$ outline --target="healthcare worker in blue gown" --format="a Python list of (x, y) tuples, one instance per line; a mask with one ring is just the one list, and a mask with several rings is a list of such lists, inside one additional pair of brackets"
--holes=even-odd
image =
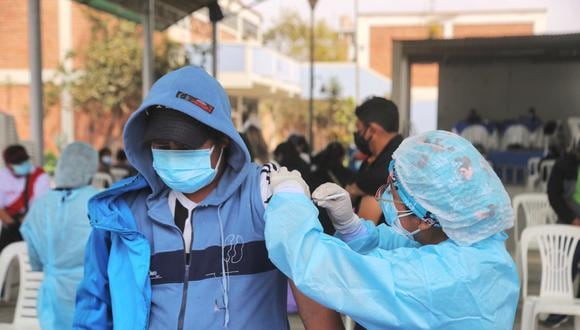
[(95, 149), (86, 143), (74, 142), (64, 149), (57, 165), (55, 178), (56, 188), (33, 203), (20, 229), (22, 235), (27, 244), (32, 271), (44, 271), (44, 277), (39, 292), (37, 307), (39, 320), (43, 330), (52, 329), (72, 329), (76, 291), (83, 276), (84, 251), (91, 229), (87, 214), (87, 203), (98, 191), (89, 184), (98, 167), (98, 155)]
[(348, 194), (336, 184), (324, 184), (312, 193), (312, 199), (327, 210), (337, 231), (336, 237), (324, 235), (317, 218), (317, 211), (308, 195), (308, 189), (297, 172), (282, 169), (270, 177), (274, 193), (266, 212), (266, 239), (269, 255), (274, 264), (292, 280), (303, 293), (326, 306), (350, 316), (357, 322), (368, 329), (512, 329), (519, 295), (518, 272), (504, 245), (507, 236), (503, 231), (513, 226), (514, 216), (508, 195), (488, 163), (467, 140), (449, 132), (431, 131), (405, 140), (394, 153), (389, 169), (389, 179), (375, 196), (380, 203), (388, 225), (375, 226), (353, 214)]

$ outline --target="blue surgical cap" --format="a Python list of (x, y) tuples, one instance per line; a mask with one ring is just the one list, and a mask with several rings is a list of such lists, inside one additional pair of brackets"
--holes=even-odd
[(424, 209), (432, 213), (450, 239), (461, 245), (469, 245), (482, 240), (513, 226), (514, 214), (509, 197), (501, 182), (489, 164), (470, 142), (455, 134), (444, 131), (430, 131), (404, 140), (393, 155), (395, 172), (398, 180), (410, 197)]
[(78, 188), (89, 184), (91, 179), (97, 171), (98, 167), (98, 155), (96, 150), (91, 146), (85, 143), (79, 142), (73, 142), (64, 149), (58, 162), (55, 175), (56, 188)]

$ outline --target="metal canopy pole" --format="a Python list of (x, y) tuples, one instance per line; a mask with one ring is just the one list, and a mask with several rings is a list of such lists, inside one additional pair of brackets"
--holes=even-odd
[(353, 38), (354, 49), (355, 71), (355, 104), (358, 105), (360, 101), (360, 74), (359, 57), (358, 52), (359, 54), (358, 41), (358, 0), (354, 0), (354, 22), (353, 27), (354, 25)]
[(28, 21), (29, 29), (29, 57), (30, 79), (30, 124), (31, 132), (30, 136), (35, 145), (35, 149), (33, 152), (37, 161), (40, 166), (44, 165), (43, 156), (43, 108), (42, 63), (41, 30), (40, 0), (29, 0)]
[(155, 25), (155, 0), (146, 0), (144, 9), (142, 22), (143, 28), (144, 49), (143, 50), (143, 67), (142, 71), (143, 89), (143, 97), (145, 97), (154, 82), (154, 64), (153, 41), (153, 33)]
[(218, 41), (217, 40), (218, 36), (217, 31), (217, 22), (211, 22), (212, 28), (212, 43), (211, 47), (212, 59), (212, 76), (217, 79), (217, 66), (218, 62), (217, 51), (217, 45)]
[(213, 77), (217, 79), (218, 57), (217, 53), (218, 43), (218, 27), (217, 23), (225, 17), (217, 1), (217, 0), (208, 5), (209, 17), (211, 23), (212, 29), (212, 43), (211, 47), (212, 59), (212, 73)]
[(315, 45), (315, 28), (314, 11), (318, 0), (308, 0), (311, 8), (310, 35), (310, 77), (309, 96), (308, 119), (308, 141), (310, 145), (311, 150), (314, 150), (314, 137), (313, 126), (314, 114), (313, 116), (314, 108), (314, 67)]

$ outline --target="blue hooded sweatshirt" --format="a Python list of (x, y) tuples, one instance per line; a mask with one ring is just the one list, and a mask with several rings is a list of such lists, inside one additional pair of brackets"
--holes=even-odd
[[(74, 327), (80, 329), (288, 329), (286, 310), (286, 279), (269, 260), (264, 241), (264, 209), (260, 191), (260, 167), (250, 162), (248, 150), (233, 125), (228, 97), (219, 83), (201, 68), (188, 66), (168, 74), (157, 81), (138, 110), (129, 119), (124, 130), (124, 144), (129, 161), (139, 172), (138, 176), (122, 181), (94, 197), (89, 203), (89, 216), (93, 230), (86, 249), (84, 278), (78, 290)], [(226, 166), (217, 186), (193, 211), (191, 218), (193, 237), (189, 257), (187, 261), (182, 233), (175, 224), (168, 202), (169, 190), (153, 170), (150, 146), (143, 142), (148, 107), (160, 105), (180, 111), (228, 136), (231, 142), (226, 150)]]

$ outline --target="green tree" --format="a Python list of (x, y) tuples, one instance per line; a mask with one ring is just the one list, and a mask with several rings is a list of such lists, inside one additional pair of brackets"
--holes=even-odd
[[(80, 52), (69, 54), (81, 64), (69, 72), (61, 65), (59, 73), (61, 84), (56, 86), (57, 92), (48, 92), (47, 95), (58, 96), (61, 90), (66, 87), (72, 96), (75, 109), (87, 113), (96, 120), (91, 121), (91, 125), (107, 125), (105, 144), (109, 144), (114, 137), (112, 133), (114, 128), (122, 124), (128, 115), (137, 108), (142, 98), (142, 59), (143, 55), (140, 26), (129, 21), (107, 17), (90, 11), (85, 12), (91, 23), (91, 40)], [(155, 46), (155, 76), (159, 77), (169, 71), (185, 64), (185, 58), (180, 45), (171, 42), (163, 35)], [(96, 127), (90, 127), (91, 132)]]
[[(308, 61), (310, 57), (310, 26), (309, 22), (303, 19), (297, 11), (284, 11), (277, 21), (263, 36), (264, 44), (269, 46), (292, 58), (302, 61)], [(334, 30), (324, 21), (318, 21), (315, 25), (315, 52), (314, 57), (316, 61), (345, 61), (347, 58), (347, 42)]]
[(355, 105), (353, 98), (341, 98), (342, 88), (339, 81), (336, 77), (332, 77), (323, 87), (322, 92), (325, 97), (323, 100), (315, 103), (314, 115), (315, 127), (317, 136), (315, 137), (318, 141), (317, 143), (321, 148), (329, 142), (336, 141), (346, 145), (352, 142), (352, 133), (354, 130), (356, 120), (354, 110)]

